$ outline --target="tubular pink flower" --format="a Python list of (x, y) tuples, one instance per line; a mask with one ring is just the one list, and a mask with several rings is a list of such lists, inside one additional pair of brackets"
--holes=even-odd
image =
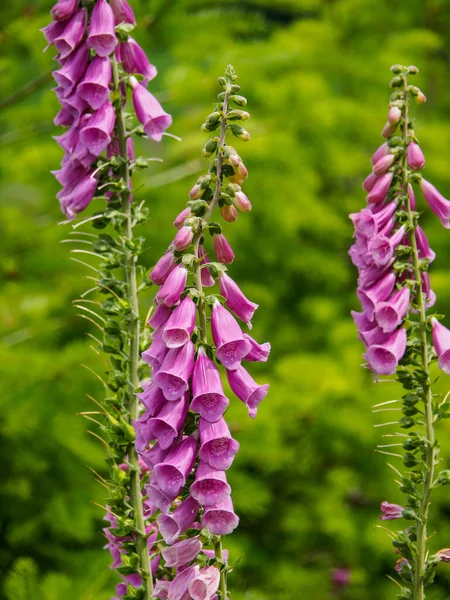
[(393, 172), (388, 172), (381, 176), (375, 184), (371, 191), (369, 193), (367, 197), (367, 201), (373, 203), (378, 203), (384, 200), (391, 184), (393, 176)]
[(157, 285), (161, 285), (164, 284), (169, 275), (175, 269), (176, 265), (176, 259), (172, 250), (168, 250), (158, 261), (152, 270), (150, 277), (151, 281)]
[(362, 305), (364, 311), (370, 320), (373, 320), (374, 316), (374, 312), (378, 303), (385, 301), (389, 296), (393, 290), (396, 281), (396, 277), (394, 273), (388, 273), (376, 283), (370, 287), (365, 289), (359, 288), (357, 292), (358, 297)]
[(149, 82), (155, 78), (157, 74), (157, 70), (155, 66), (150, 63), (145, 52), (137, 42), (133, 38), (129, 36), (127, 41), (120, 43), (120, 55), (123, 67), (128, 74), (139, 74), (144, 77), (143, 83), (146, 87)]
[(435, 259), (436, 255), (434, 251), (430, 247), (425, 233), (421, 227), (418, 224), (414, 232), (420, 260), (421, 259), (427, 259), (431, 263)]
[(251, 320), (258, 306), (258, 305), (248, 300), (242, 292), (237, 284), (224, 272), (219, 273), (219, 281), (220, 293), (226, 300), (226, 306), (251, 329), (252, 327)]
[(94, 195), (97, 185), (97, 180), (93, 177), (89, 176), (85, 176), (72, 190), (66, 193), (64, 192), (60, 197), (60, 203), (62, 212), (70, 219), (74, 218), (77, 214), (85, 209), (91, 201)]
[(200, 438), (200, 444), (199, 458), (208, 463), (214, 468), (220, 470), (226, 470), (230, 467), (239, 448), (239, 443), (231, 437), (231, 434), (225, 419), (221, 417), (217, 422), (212, 423), (205, 419), (200, 418), (198, 427)]
[(51, 171), (59, 183), (63, 186), (69, 189), (74, 187), (88, 174), (88, 169), (79, 164), (77, 165), (70, 161), (63, 163), (62, 168), (57, 171)]
[(249, 415), (251, 418), (255, 418), (256, 416), (259, 403), (265, 398), (268, 392), (269, 386), (268, 384), (258, 385), (253, 379), (245, 368), (241, 366), (234, 370), (227, 369), (226, 374), (230, 386), (235, 395), (247, 406)]
[(431, 321), (432, 323), (432, 335), (434, 347), (438, 358), (438, 363), (441, 370), (450, 376), (450, 331), (435, 318), (433, 317)]
[(111, 140), (111, 135), (114, 128), (115, 120), (115, 113), (114, 108), (111, 102), (107, 101), (92, 115), (87, 124), (80, 130), (80, 139), (85, 146), (93, 155), (98, 156), (106, 149)]
[(377, 175), (373, 172), (371, 172), (366, 178), (363, 183), (363, 189), (368, 192), (372, 192), (371, 191), (379, 180), (380, 179), (378, 175)]
[(153, 597), (159, 600), (168, 600), (169, 597), (168, 594), (171, 581), (161, 580), (163, 579), (158, 579), (155, 581)]
[(412, 141), (408, 144), (407, 151), (407, 158), (408, 166), (413, 170), (418, 170), (422, 169), (425, 165), (425, 159), (422, 151), (419, 145)]
[(395, 161), (395, 156), (392, 154), (387, 154), (378, 160), (375, 164), (373, 168), (373, 172), (378, 176), (385, 174)]
[(411, 184), (408, 184), (407, 189), (410, 202), (410, 206), (412, 211), (415, 211), (416, 209), (416, 200), (413, 188)]
[(380, 147), (376, 150), (371, 159), (372, 164), (374, 165), (383, 157), (387, 154), (389, 153), (389, 147), (386, 141)]
[(127, 0), (110, 0), (112, 10), (114, 17), (114, 24), (118, 25), (122, 23), (128, 23), (136, 26), (136, 20), (132, 9)]
[(366, 314), (362, 312), (351, 311), (351, 314), (357, 328), (358, 332), (358, 338), (366, 344), (365, 335), (366, 333), (371, 332), (375, 328), (380, 329), (374, 321), (369, 320)]
[(168, 596), (170, 600), (189, 600), (190, 596), (188, 589), (189, 583), (199, 575), (199, 567), (195, 565), (180, 572), (171, 582), (169, 588)]
[(180, 299), (186, 285), (187, 275), (187, 269), (182, 265), (178, 265), (171, 271), (166, 280), (158, 292), (155, 299), (158, 304), (164, 304), (169, 307), (174, 306)]
[[(215, 285), (215, 281), (211, 275), (209, 268), (201, 268), (201, 279), (203, 287), (211, 287)], [(203, 245), (200, 245), (199, 248), (198, 255), (201, 260), (200, 264), (203, 265), (209, 264), (210, 261)]]
[(365, 331), (364, 333), (360, 333), (360, 337), (367, 349), (371, 346), (378, 345), (383, 345), (389, 338), (390, 334), (384, 333), (380, 326), (374, 323), (374, 327)]
[(136, 84), (133, 90), (133, 103), (137, 118), (141, 122), (148, 137), (156, 141), (161, 141), (163, 133), (172, 123), (172, 117), (164, 111), (160, 104), (153, 95), (136, 81)]
[(214, 251), (217, 259), (220, 263), (225, 264), (229, 264), (233, 262), (234, 258), (234, 254), (228, 242), (223, 234), (214, 234), (212, 237), (213, 241)]
[(381, 509), (382, 515), (378, 518), (381, 520), (395, 520), (403, 517), (403, 507), (399, 505), (390, 503), (386, 501), (381, 503)]
[(217, 348), (217, 357), (227, 369), (236, 369), (240, 364), (242, 359), (250, 352), (251, 344), (244, 337), (240, 327), (231, 314), (217, 301), (213, 304), (211, 323), (213, 340)]
[(117, 39), (115, 33), (114, 15), (111, 7), (106, 0), (97, 0), (93, 9), (90, 22), (89, 37), (88, 35), (87, 43), (90, 48), (94, 49), (98, 56), (102, 57), (111, 55), (117, 45)]
[(145, 486), (145, 490), (149, 499), (152, 503), (154, 505), (164, 513), (170, 510), (170, 507), (173, 501), (173, 497), (171, 495), (170, 497), (165, 494), (156, 486), (150, 484)]
[(179, 251), (183, 251), (187, 249), (192, 242), (193, 238), (193, 229), (189, 226), (182, 226), (177, 233), (172, 243), (175, 250)]
[(85, 33), (87, 22), (87, 16), (86, 9), (82, 8), (74, 14), (65, 26), (63, 32), (55, 38), (53, 42), (59, 53), (60, 60), (66, 58), (81, 42)]
[(445, 228), (450, 229), (450, 201), (444, 198), (436, 188), (429, 182), (422, 178), (420, 182), (420, 185), (426, 201), (431, 209), (440, 220)]
[(155, 334), (152, 342), (148, 349), (142, 353), (142, 359), (148, 364), (155, 370), (160, 368), (165, 358), (168, 353), (168, 349), (163, 339), (163, 330), (159, 329)]
[(161, 388), (167, 400), (172, 401), (176, 400), (188, 390), (189, 386), (188, 382), (194, 367), (194, 345), (190, 340), (181, 347), (170, 349), (165, 358), (158, 373), (155, 376), (155, 381)]
[(49, 46), (53, 44), (55, 39), (62, 35), (67, 24), (67, 22), (53, 21), (50, 24), (40, 29), (47, 41), (49, 45), (43, 50), (46, 51)]
[(217, 369), (212, 360), (207, 357), (203, 347), (200, 347), (194, 369), (192, 380), (192, 391), (193, 399), (190, 406), (191, 410), (199, 414), (204, 419), (210, 422), (214, 422), (219, 420), (229, 404), (229, 400), (224, 394), (219, 371)]
[(372, 238), (390, 222), (397, 207), (396, 202), (391, 202), (376, 212), (370, 209), (378, 205), (371, 205), (371, 207), (362, 209), (359, 213), (350, 214), (350, 218), (354, 225), (356, 233), (367, 238)]
[(214, 596), (218, 590), (220, 583), (220, 571), (214, 566), (202, 568), (196, 577), (190, 581), (188, 588), (190, 596), (193, 600), (212, 600), (218, 596)]
[(182, 397), (175, 401), (167, 401), (155, 417), (149, 419), (147, 426), (151, 439), (157, 439), (159, 445), (163, 450), (169, 448), (178, 436), (184, 424), (188, 412), (189, 402), (189, 395), (185, 393)]
[(348, 252), (353, 264), (360, 269), (374, 264), (371, 256), (368, 249), (368, 240), (363, 236), (356, 234), (356, 239), (355, 243), (351, 246)]
[(185, 220), (191, 216), (191, 210), (189, 206), (182, 211), (178, 215), (174, 221), (173, 225), (178, 231), (184, 224)]
[(143, 392), (137, 393), (136, 395), (145, 407), (147, 414), (151, 417), (153, 417), (159, 412), (166, 402), (166, 401), (161, 389), (152, 381), (148, 381), (142, 383)]
[(260, 344), (250, 336), (244, 332), (244, 338), (251, 343), (251, 348), (248, 354), (244, 358), (245, 361), (250, 362), (266, 362), (270, 353), (271, 348), (271, 344), (269, 342)]
[(68, 95), (72, 91), (74, 87), (84, 75), (88, 64), (89, 56), (89, 52), (86, 43), (82, 43), (78, 47), (65, 61), (61, 68), (53, 72), (53, 75), (58, 85), (65, 90)]
[(422, 274), (422, 291), (425, 297), (425, 306), (426, 310), (434, 305), (436, 300), (436, 295), (431, 288), (429, 273), (425, 271)]
[(409, 288), (405, 287), (394, 293), (387, 301), (377, 304), (374, 315), (376, 321), (383, 331), (385, 333), (392, 333), (402, 322), (408, 309), (410, 300), (410, 292)]
[(77, 91), (80, 97), (86, 101), (92, 109), (97, 110), (109, 99), (110, 91), (110, 86), (112, 74), (111, 63), (108, 57), (102, 57), (96, 56), (91, 62), (84, 77), (80, 83)]
[(194, 483), (190, 486), (190, 494), (202, 505), (214, 505), (225, 500), (231, 493), (231, 488), (227, 482), (225, 471), (214, 469), (207, 461), (200, 461), (196, 471), (196, 475)]
[(157, 464), (152, 471), (150, 481), (151, 485), (155, 486), (163, 492), (167, 496), (173, 499), (177, 497), (185, 483), (188, 476), (191, 471), (195, 461), (197, 449), (197, 442), (193, 437), (189, 436), (169, 451), (163, 462)]
[(168, 348), (177, 348), (184, 345), (189, 341), (195, 327), (196, 313), (196, 306), (190, 296), (186, 296), (172, 313), (164, 328), (163, 335), (163, 339)]
[(369, 242), (368, 249), (371, 256), (375, 264), (380, 267), (387, 265), (393, 258), (396, 248), (402, 241), (405, 235), (406, 229), (405, 225), (402, 225), (391, 237), (387, 237), (383, 234), (376, 236)]
[(155, 331), (159, 330), (167, 321), (171, 317), (172, 312), (169, 307), (162, 304), (156, 306), (155, 310), (148, 322), (149, 326)]
[(371, 286), (381, 279), (384, 275), (388, 274), (390, 267), (394, 261), (394, 259), (384, 267), (379, 267), (374, 264), (370, 266), (364, 268), (360, 270), (358, 280), (358, 286), (363, 289), (367, 288)]
[(365, 357), (370, 367), (376, 374), (385, 375), (391, 375), (395, 373), (399, 361), (405, 353), (407, 336), (404, 328), (401, 328), (396, 331), (382, 344), (371, 345), (366, 352)]
[(176, 509), (170, 514), (162, 514), (157, 517), (157, 522), (159, 530), (166, 543), (170, 545), (174, 543), (185, 530), (193, 524), (197, 516), (199, 508), (199, 504), (195, 499), (189, 496), (183, 501), (182, 501)]
[(69, 154), (73, 152), (79, 141), (79, 128), (77, 125), (73, 125), (62, 134), (58, 136), (53, 136), (53, 138), (64, 151)]
[(168, 568), (178, 568), (187, 565), (198, 556), (202, 549), (202, 544), (198, 536), (186, 539), (167, 547), (162, 550), (162, 556), (165, 562), (165, 566)]
[(161, 448), (161, 447), (157, 441), (152, 447), (140, 453), (140, 457), (145, 464), (149, 469), (153, 469), (155, 465), (161, 463), (165, 458), (170, 450), (170, 448), (166, 449)]
[(231, 497), (227, 497), (224, 501), (215, 505), (207, 506), (205, 507), (204, 512), (201, 518), (201, 522), (202, 526), (209, 530), (213, 535), (228, 535), (239, 525), (239, 519), (236, 514), (235, 514)]
[(78, 8), (79, 0), (58, 0), (51, 10), (51, 14), (52, 18), (56, 21), (65, 21), (71, 17), (75, 13)]

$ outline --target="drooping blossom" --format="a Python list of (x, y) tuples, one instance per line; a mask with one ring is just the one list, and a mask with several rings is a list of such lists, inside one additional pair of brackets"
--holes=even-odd
[(379, 518), (381, 520), (395, 520), (403, 517), (403, 512), (404, 508), (402, 506), (384, 501), (381, 505), (381, 514)]

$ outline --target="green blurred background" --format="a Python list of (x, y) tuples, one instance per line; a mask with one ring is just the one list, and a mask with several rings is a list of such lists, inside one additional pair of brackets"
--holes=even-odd
[[(429, 98), (427, 104), (417, 108), (417, 131), (427, 158), (426, 176), (450, 197), (450, 6), (447, 0), (183, 0), (133, 0), (139, 23), (135, 35), (161, 73), (150, 86), (174, 117), (173, 133), (182, 137), (182, 143), (165, 137), (160, 145), (141, 141), (140, 153), (164, 158), (137, 179), (135, 198), (148, 200), (151, 218), (145, 232), (149, 243), (143, 259), (150, 268), (173, 237), (172, 221), (187, 200), (187, 192), (207, 164), (199, 153), (206, 138), (199, 129), (217, 94), (216, 80), (229, 62), (235, 66), (252, 115), (250, 144), (235, 143), (251, 173), (245, 187), (254, 211), (225, 228), (237, 257), (229, 272), (260, 307), (254, 319), (255, 338), (273, 343), (270, 362), (252, 369), (260, 381), (270, 380), (271, 390), (253, 423), (236, 400), (228, 416), (242, 449), (229, 473), (241, 526), (227, 541), (233, 560), (241, 559), (230, 581), (234, 600), (324, 600), (332, 598), (375, 600), (395, 597), (396, 588), (388, 579), (396, 559), (386, 535), (376, 527), (381, 500), (402, 501), (383, 456), (374, 452), (382, 431), (373, 427), (397, 413), (372, 414), (371, 405), (399, 396), (395, 384), (375, 386), (361, 366), (361, 349), (348, 311), (357, 306), (354, 291), (356, 274), (346, 254), (353, 233), (347, 215), (364, 204), (361, 182), (369, 170), (371, 152), (381, 143), (380, 132), (386, 117), (391, 63), (416, 64), (422, 71), (415, 81)], [(90, 502), (104, 503), (104, 490), (95, 483), (87, 466), (103, 472), (103, 447), (85, 433), (86, 423), (76, 413), (93, 408), (85, 394), (101, 397), (101, 385), (80, 363), (86, 363), (101, 372), (105, 364), (89, 349), (88, 323), (77, 316), (71, 302), (90, 285), (83, 267), (69, 261), (69, 244), (61, 244), (71, 227), (59, 225), (58, 186), (49, 170), (57, 168), (62, 154), (51, 136), (56, 134), (52, 121), (58, 109), (50, 78), (52, 51), (42, 54), (44, 40), (38, 29), (48, 23), (51, 0), (15, 0), (3, 3), (0, 12), (0, 241), (2, 248), (0, 363), (1, 542), (0, 546), (1, 598), (11, 600), (108, 600), (116, 582), (101, 536), (102, 510)], [(449, 234), (429, 212), (422, 219), (438, 257), (430, 270), (440, 312), (450, 313)], [(450, 545), (450, 503), (446, 489), (436, 494), (433, 508), (434, 550)], [(443, 565), (429, 599), (442, 599), (450, 594), (450, 567)], [(333, 590), (331, 575), (334, 568), (351, 568), (351, 583), (344, 591)], [(444, 455), (450, 456), (449, 427), (441, 426)], [(449, 381), (439, 381), (444, 392)]]

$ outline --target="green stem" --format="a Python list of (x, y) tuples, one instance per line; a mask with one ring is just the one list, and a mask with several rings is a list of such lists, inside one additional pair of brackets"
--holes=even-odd
[[(139, 406), (135, 392), (139, 385), (139, 348), (140, 332), (139, 307), (135, 259), (132, 249), (133, 245), (133, 227), (130, 200), (130, 179), (126, 141), (126, 128), (121, 99), (116, 103), (116, 133), (120, 151), (120, 155), (123, 160), (121, 167), (121, 174), (126, 186), (121, 195), (123, 212), (126, 215), (123, 228), (123, 243), (125, 259), (125, 269), (128, 292), (131, 311), (129, 329), (129, 360), (128, 409), (130, 421), (139, 418)], [(128, 449), (128, 458), (130, 466), (130, 496), (135, 522), (136, 549), (140, 559), (142, 582), (144, 589), (144, 600), (151, 600), (153, 592), (153, 583), (145, 530), (145, 526), (138, 457), (133, 442)], [(113, 85), (115, 93), (120, 95), (120, 87), (117, 60), (112, 56)]]
[[(420, 329), (421, 359), (423, 370), (426, 374), (426, 379), (423, 384), (422, 389), (424, 405), (425, 433), (426, 442), (425, 457), (425, 473), (418, 515), (416, 522), (417, 548), (417, 553), (415, 565), (415, 572), (413, 572), (413, 600), (421, 600), (425, 599), (424, 590), (424, 573), (426, 564), (427, 548), (427, 525), (431, 491), (434, 478), (435, 459), (434, 448), (435, 438), (433, 422), (433, 409), (429, 362), (426, 314), (418, 249), (414, 232), (416, 225), (413, 218), (410, 199), (407, 191), (408, 179), (408, 171), (405, 147), (405, 153), (402, 159), (403, 189), (407, 197), (407, 208), (408, 220), (411, 233), (411, 243), (413, 259), (414, 276), (416, 283), (416, 299)], [(404, 80), (404, 118), (403, 135), (405, 143), (408, 138), (408, 104), (407, 81), (405, 75)]]

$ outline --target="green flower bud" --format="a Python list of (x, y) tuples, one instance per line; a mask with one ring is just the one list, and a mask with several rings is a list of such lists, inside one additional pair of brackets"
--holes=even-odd
[(397, 87), (401, 87), (403, 84), (403, 77), (397, 76), (393, 78), (392, 78), (390, 82), (390, 86), (395, 88)]
[(248, 141), (250, 140), (250, 136), (249, 132), (239, 125), (234, 124), (229, 126), (234, 136), (241, 140), (242, 141)]
[(402, 65), (398, 64), (394, 64), (396, 65), (391, 66), (390, 70), (394, 75), (398, 75), (402, 73), (403, 69)]
[(238, 106), (239, 106), (243, 107), (247, 105), (247, 100), (245, 97), (238, 95), (232, 95), (229, 97), (229, 101), (232, 102)]
[(216, 152), (218, 147), (218, 143), (217, 139), (213, 138), (207, 141), (202, 151), (202, 155), (206, 158), (210, 157)]

